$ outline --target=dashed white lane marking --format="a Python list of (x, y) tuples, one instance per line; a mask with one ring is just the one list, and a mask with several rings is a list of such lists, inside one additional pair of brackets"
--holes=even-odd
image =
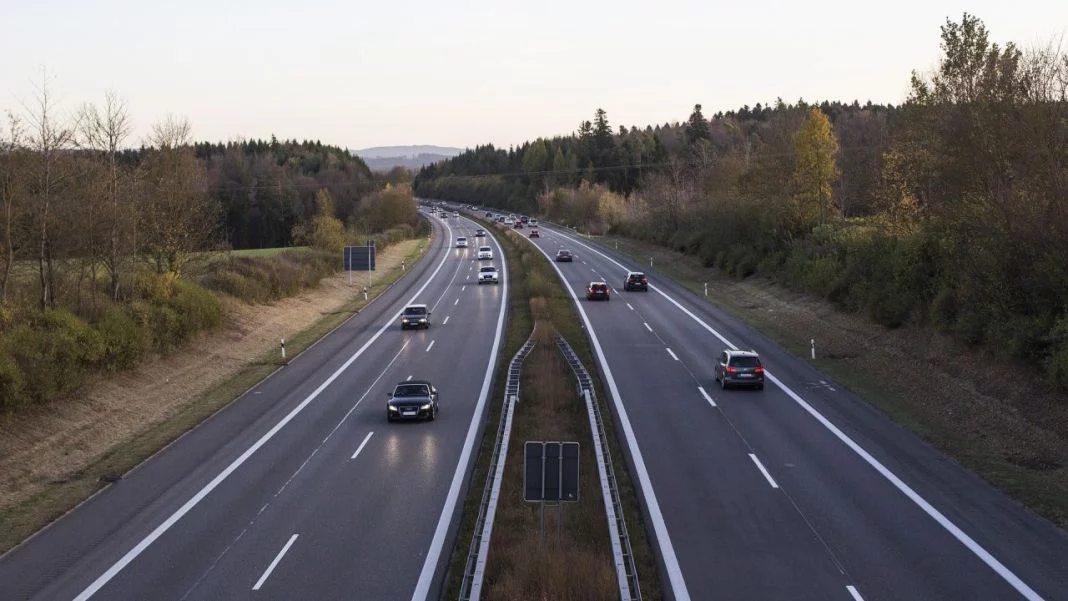
[(454, 306), (458, 305), (459, 299), (458, 297), (454, 302)]
[(280, 551), (257, 582), (252, 588), (252, 590), (259, 590), (269, 576), (298, 537), (298, 534), (293, 534), (286, 544)]
[(466, 285), (462, 286), (461, 290), (462, 292), (466, 290)]
[(627, 303), (628, 308), (633, 311), (634, 309), (634, 307), (629, 303)]
[(653, 332), (652, 328), (651, 328), (647, 322), (643, 322), (643, 324), (649, 332)]
[(373, 435), (373, 431), (368, 433), (351, 457), (354, 460), (364, 448)]
[(671, 357), (676, 361), (680, 361), (678, 357), (670, 348), (666, 348), (666, 350)]
[(448, 324), (447, 323), (448, 321), (451, 316), (448, 316), (443, 320), (442, 325)]
[(413, 376), (414, 375), (409, 375), (406, 380), (408, 381), (412, 380)]
[(436, 340), (432, 341), (431, 341), (426, 350), (426, 352), (430, 352), (436, 341)]
[(700, 393), (705, 399), (712, 407), (716, 407), (716, 404), (709, 394), (701, 386), (697, 386)]
[(779, 487), (775, 481), (768, 472), (762, 464), (755, 454), (750, 453), (749, 456), (766, 479), (772, 488), (778, 489)]
[(848, 585), (847, 590), (851, 595), (855, 601), (864, 601), (862, 596), (859, 593), (854, 586)]

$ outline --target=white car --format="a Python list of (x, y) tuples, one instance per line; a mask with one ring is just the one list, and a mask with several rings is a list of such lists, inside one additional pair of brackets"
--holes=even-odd
[(499, 284), (499, 275), (496, 267), (492, 265), (480, 267), (478, 275), (478, 284), (480, 285), (484, 283), (490, 283)]
[(454, 210), (453, 215), (452, 213), (453, 217), (459, 217), (459, 213), (455, 211)]
[(538, 225), (538, 221), (535, 219), (530, 219), (528, 225), (531, 227), (537, 227)]
[(494, 258), (492, 249), (488, 246), (480, 246), (477, 253), (477, 260), (491, 260)]
[(515, 222), (515, 220), (511, 218), (505, 218), (503, 223), (507, 225), (513, 225)]
[(468, 241), (466, 237), (456, 237), (456, 248), (468, 248)]

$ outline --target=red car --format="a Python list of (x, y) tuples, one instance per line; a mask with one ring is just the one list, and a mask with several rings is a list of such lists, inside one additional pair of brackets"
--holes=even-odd
[(587, 301), (601, 300), (610, 301), (610, 290), (608, 286), (605, 282), (601, 281), (602, 282), (590, 282), (586, 292)]

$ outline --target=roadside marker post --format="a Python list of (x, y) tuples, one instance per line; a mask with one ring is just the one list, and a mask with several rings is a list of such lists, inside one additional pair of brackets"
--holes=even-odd
[(810, 341), (811, 355), (811, 359), (814, 360), (816, 359), (815, 343), (814, 339), (811, 339)]
[(281, 338), (280, 342), (281, 350), (281, 358), (284, 360), (286, 357), (286, 350), (284, 338)]

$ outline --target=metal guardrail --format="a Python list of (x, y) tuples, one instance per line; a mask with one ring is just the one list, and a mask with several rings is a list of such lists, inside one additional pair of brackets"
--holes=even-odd
[(503, 475), (515, 404), (518, 400), (521, 368), (523, 362), (535, 345), (532, 332), (531, 336), (511, 360), (508, 369), (501, 417), (484, 489), (464, 570), (459, 597), (460, 601), (476, 601), (480, 599), (494, 518)]
[(594, 447), (597, 458), (602, 491), (608, 522), (620, 596), (623, 601), (641, 601), (641, 593), (629, 537), (622, 508), (616, 479), (607, 442), (604, 424), (590, 375), (571, 347), (561, 335), (556, 340), (558, 346), (571, 368), (578, 382), (579, 394), (585, 399), (594, 442)]

